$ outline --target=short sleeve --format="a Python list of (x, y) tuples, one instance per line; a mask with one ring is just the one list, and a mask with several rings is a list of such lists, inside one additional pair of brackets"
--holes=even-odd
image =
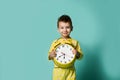
[(77, 59), (81, 59), (83, 56), (82, 50), (78, 41), (77, 41), (76, 45), (77, 43), (76, 48), (76, 49), (80, 55), (81, 56)]
[(56, 49), (54, 48), (56, 41), (57, 40), (54, 40), (51, 45), (49, 50), (48, 55), (52, 50)]

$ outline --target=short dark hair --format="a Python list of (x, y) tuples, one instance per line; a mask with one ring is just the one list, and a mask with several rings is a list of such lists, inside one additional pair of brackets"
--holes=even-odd
[(71, 30), (72, 31), (73, 30), (72, 21), (70, 17), (70, 16), (63, 14), (65, 15), (60, 16), (58, 19), (57, 23), (57, 27), (59, 27), (59, 23), (60, 21), (64, 22), (68, 22), (70, 24)]

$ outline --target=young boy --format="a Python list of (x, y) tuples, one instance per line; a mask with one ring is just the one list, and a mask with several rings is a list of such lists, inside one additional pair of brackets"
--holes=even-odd
[[(61, 37), (53, 41), (53, 43), (51, 45), (48, 56), (49, 60), (53, 60), (56, 55), (55, 51), (55, 47), (57, 44), (68, 43), (74, 46), (74, 48), (73, 52), (76, 56), (76, 59), (81, 59), (83, 55), (79, 44), (77, 40), (71, 38), (70, 35), (71, 31), (73, 30), (72, 21), (70, 17), (71, 16), (65, 15), (63, 15), (59, 17), (57, 23), (57, 27), (59, 32), (61, 36)], [(54, 64), (53, 75), (53, 80), (76, 80), (76, 72), (75, 70), (74, 63), (72, 67), (68, 68), (62, 68)]]

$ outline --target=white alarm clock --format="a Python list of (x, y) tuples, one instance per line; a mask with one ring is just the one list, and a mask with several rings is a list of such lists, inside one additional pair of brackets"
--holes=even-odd
[(61, 44), (57, 46), (55, 50), (56, 54), (56, 57), (54, 59), (54, 63), (58, 66), (64, 68), (71, 67), (74, 63), (75, 59), (75, 55), (73, 53), (73, 49), (74, 49), (71, 45), (67, 44)]

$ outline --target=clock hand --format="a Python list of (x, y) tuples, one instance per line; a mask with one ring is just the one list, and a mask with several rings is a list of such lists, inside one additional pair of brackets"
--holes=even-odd
[(61, 52), (61, 54), (65, 55), (65, 53)]
[(64, 56), (63, 58), (65, 59), (65, 55), (62, 51), (61, 53), (62, 55), (57, 56), (59, 57)]
[(65, 54), (63, 58), (65, 59)]
[(64, 54), (60, 55), (57, 57), (60, 57), (64, 55)]
[(64, 56), (63, 58), (65, 59), (65, 53), (61, 52)]

